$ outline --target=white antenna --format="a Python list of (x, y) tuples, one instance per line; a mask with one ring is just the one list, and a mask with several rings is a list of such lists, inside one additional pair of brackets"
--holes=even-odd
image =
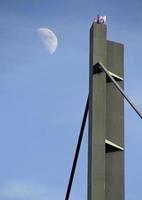
[(94, 19), (94, 23), (95, 22), (99, 24), (106, 24), (106, 16), (97, 15)]

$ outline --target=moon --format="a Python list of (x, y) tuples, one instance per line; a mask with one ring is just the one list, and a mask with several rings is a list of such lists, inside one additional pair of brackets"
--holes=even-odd
[(55, 52), (58, 45), (58, 41), (56, 36), (54, 32), (51, 30), (47, 28), (38, 28), (38, 32), (39, 32), (43, 42), (45, 45), (45, 46), (50, 54), (53, 54)]

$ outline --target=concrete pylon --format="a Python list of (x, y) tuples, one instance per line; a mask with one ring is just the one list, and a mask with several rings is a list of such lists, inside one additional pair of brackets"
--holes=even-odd
[(109, 80), (104, 72), (99, 72), (95, 71), (93, 66), (98, 62), (101, 62), (107, 69), (119, 84), (123, 89), (124, 85), (123, 77), (124, 79), (124, 51), (123, 44), (111, 41), (108, 41), (106, 36), (107, 30), (106, 24), (93, 22), (92, 26), (90, 30), (90, 66), (89, 89), (89, 130), (88, 153), (88, 200), (124, 200), (124, 100), (123, 96), (119, 93), (110, 80)]

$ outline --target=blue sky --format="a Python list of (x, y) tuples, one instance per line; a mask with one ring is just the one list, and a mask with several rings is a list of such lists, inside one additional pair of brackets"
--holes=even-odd
[[(0, 111), (0, 157), (1, 161), (0, 172), (0, 199), (7, 200), (60, 200), (64, 199), (68, 179), (70, 171), (83, 112), (88, 92), (89, 34), (89, 29), (95, 15), (100, 14), (107, 15), (108, 33), (108, 39), (124, 43), (125, 47), (125, 89), (127, 93), (142, 111), (142, 62), (141, 58), (142, 52), (142, 3), (140, 0), (130, 1), (125, 0), (113, 1), (72, 0), (68, 1), (62, 0), (58, 1), (52, 0), (25, 0), (21, 1), (17, 0), (0, 0), (0, 7)], [(142, 144), (142, 125), (141, 120), (133, 111), (126, 103), (125, 110), (125, 144), (126, 148), (125, 161), (126, 199), (131, 200), (138, 200), (142, 195), (141, 185), (142, 185), (142, 152), (141, 148)], [(71, 196), (71, 199), (86, 200), (87, 151), (87, 127), (86, 129)], [(48, 54), (47, 49), (45, 48), (37, 31), (41, 27), (47, 27), (54, 31), (58, 38), (58, 47), (56, 51), (53, 55)]]

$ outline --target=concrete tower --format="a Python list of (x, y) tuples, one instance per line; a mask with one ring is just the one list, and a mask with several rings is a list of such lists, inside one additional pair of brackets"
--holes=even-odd
[(95, 70), (94, 66), (97, 62), (101, 62), (107, 69), (123, 89), (124, 84), (123, 77), (124, 77), (123, 44), (111, 41), (108, 41), (106, 37), (107, 27), (103, 22), (98, 20), (98, 21), (93, 22), (92, 26), (90, 30), (90, 67), (89, 90), (89, 137), (88, 160), (88, 200), (124, 200), (124, 100), (123, 96), (119, 93), (112, 83), (108, 78), (104, 72)]

